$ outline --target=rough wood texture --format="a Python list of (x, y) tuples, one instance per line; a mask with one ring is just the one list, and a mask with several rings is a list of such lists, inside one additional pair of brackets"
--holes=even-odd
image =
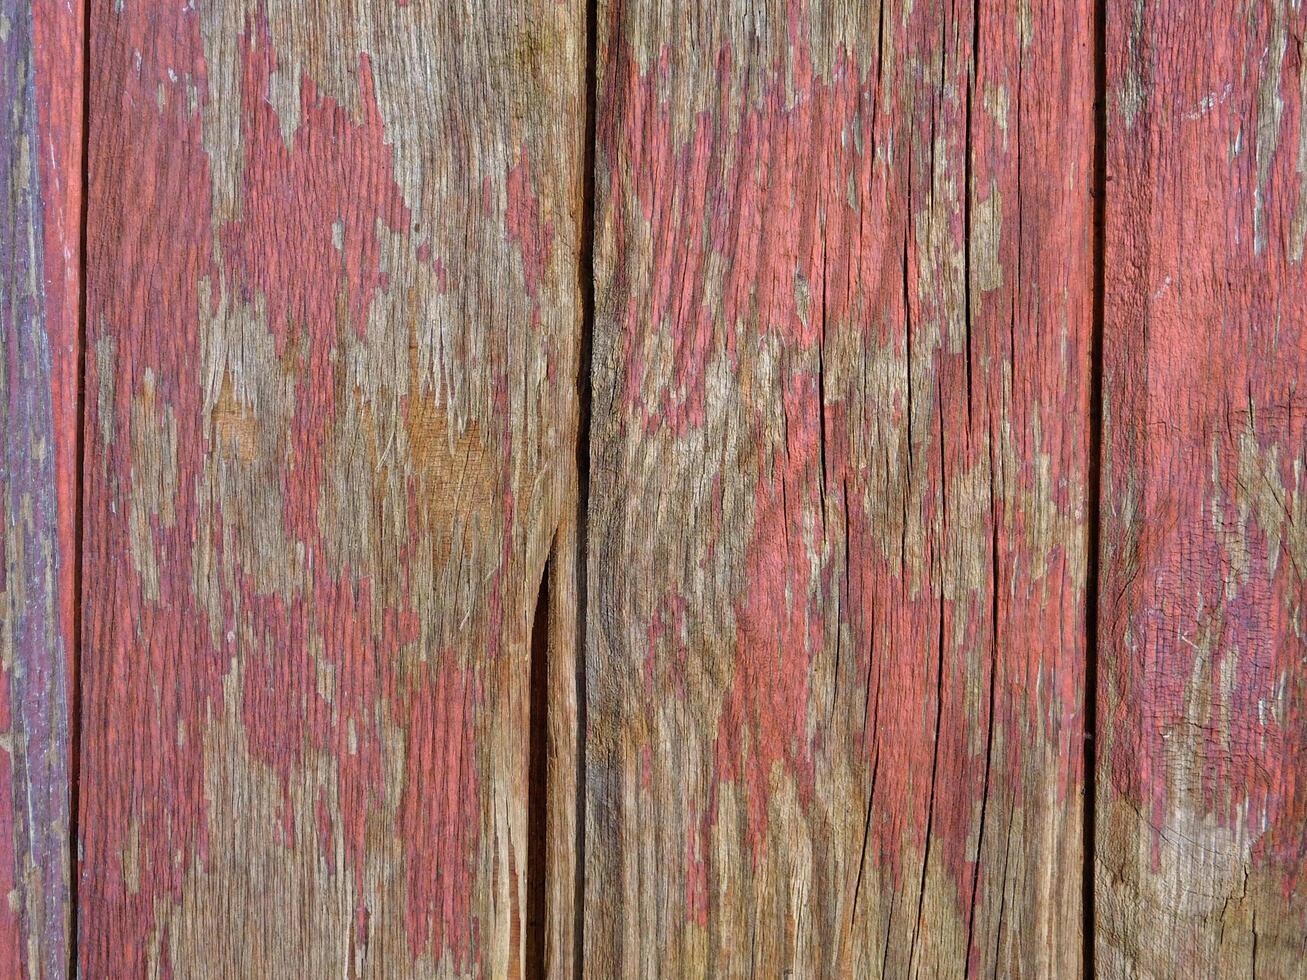
[(861, 976), (1076, 975), (1080, 969), (1088, 436), (1092, 313), (1092, 20), (1090, 4), (716, 2), (697, 8), (649, 0), (600, 3), (596, 318), (589, 580), (585, 967), (588, 975)]
[(319, 3), (308, 0), (92, 1), (85, 512), (80, 958), (85, 976), (521, 976), (526, 947), (528, 698), (531, 622), (556, 530), (574, 515), (580, 184), (584, 25), (579, 3)]
[(78, 322), (81, 161), (81, 8), (73, 2), (0, 0), (0, 285), (0, 653), (0, 928), (0, 976), (33, 978), (65, 976), (69, 961), (69, 682), (75, 610), (74, 542), (76, 485)]
[(1307, 554), (1307, 280), (1303, 263), (1307, 221), (1307, 16), (1296, 2), (1198, 5), (1167, 0), (1108, 5), (1105, 406), (1102, 518), (1101, 664), (1096, 955), (1103, 977), (1301, 977), (1307, 969)]

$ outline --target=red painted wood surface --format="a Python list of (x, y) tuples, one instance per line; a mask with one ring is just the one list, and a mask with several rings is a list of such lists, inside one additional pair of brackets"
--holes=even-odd
[(33, 3), (6, 1), (0, 4), (0, 281), (0, 534), (0, 830), (0, 976), (55, 977), (66, 974), (69, 961), (70, 887), (69, 800), (71, 767), (68, 690), (74, 650), (78, 328), (81, 182), (81, 7), (76, 3), (48, 0)]
[(84, 580), (87, 584), (82, 687), (80, 966), (88, 976), (195, 975), (303, 976), (522, 975), (526, 955), (530, 642), (534, 609), (555, 533), (574, 516), (579, 209), (583, 69), (579, 5), (547, 1), (462, 7), (438, 1), (367, 5), (93, 1), (91, 14)]
[(1092, 306), (1092, 18), (1090, 5), (722, 3), (689, 10), (655, 0), (600, 5), (596, 318), (590, 506), (585, 959), (593, 975), (1074, 975), (1080, 970), (1088, 443)]
[(1148, 0), (1108, 7), (1103, 521), (1097, 905), (1098, 962), (1105, 976), (1293, 977), (1307, 970), (1307, 487), (1307, 285), (1303, 264), (1307, 219), (1307, 18), (1298, 3), (1202, 4)]

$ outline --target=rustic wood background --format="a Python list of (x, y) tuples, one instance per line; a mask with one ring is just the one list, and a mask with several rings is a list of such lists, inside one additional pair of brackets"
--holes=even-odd
[(0, 550), (0, 975), (16, 977), (1307, 977), (1307, 12), (1298, 0), (864, 0), (0, 0)]

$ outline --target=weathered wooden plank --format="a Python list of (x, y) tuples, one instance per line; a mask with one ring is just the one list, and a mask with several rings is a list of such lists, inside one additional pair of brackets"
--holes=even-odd
[(595, 349), (588, 576), (585, 952), (588, 975), (870, 976), (1075, 975), (1081, 967), (1082, 789), (1090, 365), (1092, 328), (1093, 10), (1088, 2), (1053, 4), (722, 2), (696, 8), (650, 0), (600, 4)]
[(557, 529), (574, 516), (583, 20), (578, 2), (327, 4), (298, 0), (208, 0), (196, 4), (93, 0), (91, 30), (85, 554), (80, 954), (86, 976), (522, 975), (526, 948), (529, 661), (534, 608)]
[(76, 474), (81, 162), (81, 7), (74, 2), (0, 0), (0, 313), (0, 605), (0, 896), (0, 974), (13, 977), (66, 976), (69, 963), (69, 677), (74, 648)]
[(548, 649), (545, 698), (546, 712), (546, 767), (543, 884), (544, 933), (540, 940), (543, 948), (543, 975), (572, 977), (581, 952), (575, 945), (579, 901), (576, 889), (579, 862), (577, 825), (578, 819), (579, 742), (580, 738), (578, 691), (578, 582), (579, 548), (577, 532), (578, 505), (574, 497), (572, 515), (559, 526), (549, 564)]
[(1104, 977), (1302, 977), (1307, 973), (1307, 641), (1307, 489), (1303, 478), (1307, 453), (1307, 287), (1303, 264), (1307, 217), (1307, 19), (1298, 3), (1277, 1), (1208, 5), (1144, 0), (1108, 7), (1104, 437), (1097, 886), (1097, 961)]

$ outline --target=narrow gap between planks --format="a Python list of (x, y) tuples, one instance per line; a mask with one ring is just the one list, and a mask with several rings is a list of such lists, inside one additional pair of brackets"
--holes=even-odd
[(548, 790), (549, 679), (550, 673), (550, 605), (549, 584), (555, 559), (552, 551), (542, 571), (531, 631), (529, 698), (530, 707), (529, 728), (527, 820), (527, 861), (528, 873), (526, 907), (525, 977), (529, 980), (546, 977), (545, 944), (548, 910), (546, 901), (549, 865), (547, 836)]
[(80, 780), (83, 638), (83, 581), (85, 453), (85, 405), (88, 277), (89, 149), (91, 38), (91, 0), (81, 0), (81, 54), (80, 185), (81, 189), (78, 240), (78, 311), (76, 385), (76, 424), (73, 452), (76, 475), (73, 520), (75, 553), (71, 556), (74, 599), (72, 634), (68, 654), (69, 690), (68, 903), (68, 978), (80, 977), (79, 960)]
[(573, 977), (578, 980), (583, 977), (585, 910), (586, 763), (587, 701), (588, 512), (590, 477), (592, 389), (592, 358), (595, 312), (594, 247), (596, 150), (597, 146), (597, 34), (598, 0), (587, 0), (585, 18), (585, 94), (581, 186), (581, 232), (579, 246), (578, 273), (582, 318), (577, 377), (578, 423), (576, 458), (577, 491), (576, 512), (576, 654), (575, 658), (577, 718), (575, 800), (575, 853), (573, 905)]
[(1096, 839), (1097, 759), (1101, 488), (1103, 409), (1103, 353), (1105, 318), (1105, 217), (1107, 177), (1106, 168), (1106, 0), (1096, 0), (1093, 17), (1094, 69), (1094, 148), (1092, 202), (1092, 268), (1093, 282), (1089, 435), (1087, 550), (1085, 704), (1083, 856), (1083, 965), (1086, 978), (1096, 976)]
[[(586, 710), (587, 542), (592, 388), (591, 363), (595, 300), (593, 257), (597, 82), (597, 0), (585, 0), (584, 116), (579, 194), (579, 241), (577, 271), (581, 316), (576, 383), (577, 407), (575, 528), (575, 613), (576, 755), (573, 761), (576, 774), (573, 904), (573, 977), (583, 976), (584, 916)], [(548, 916), (547, 899), (550, 872), (547, 817), (550, 794), (548, 739), (549, 735), (550, 609), (549, 585), (555, 556), (552, 547), (537, 595), (531, 638), (528, 803), (527, 924), (525, 975), (529, 980), (546, 976), (545, 943)]]

